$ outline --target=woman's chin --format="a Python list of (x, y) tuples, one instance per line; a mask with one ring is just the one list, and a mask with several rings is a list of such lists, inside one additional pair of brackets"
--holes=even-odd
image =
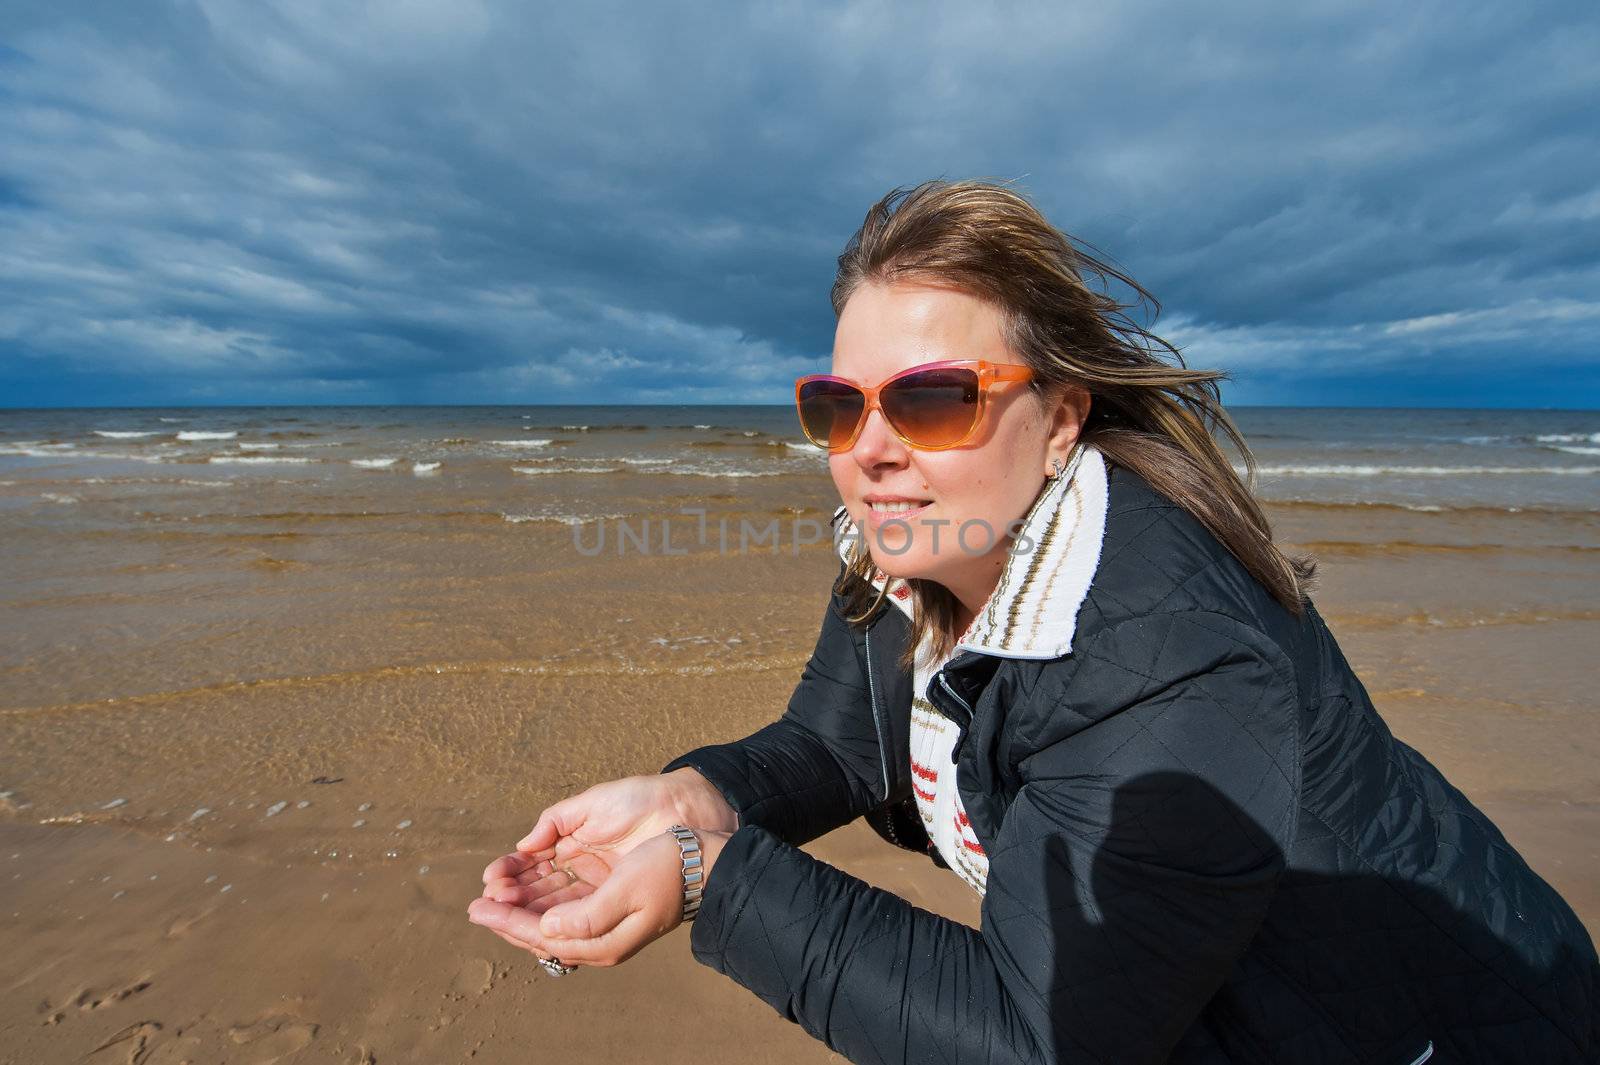
[(911, 552), (899, 555), (893, 555), (886, 551), (873, 551), (872, 557), (875, 566), (888, 577), (905, 580), (918, 579), (932, 579), (936, 570), (931, 559), (917, 557)]

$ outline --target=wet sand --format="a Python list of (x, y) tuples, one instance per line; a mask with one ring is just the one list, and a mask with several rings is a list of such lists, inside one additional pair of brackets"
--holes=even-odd
[[(726, 554), (679, 539), (686, 555), (579, 553), (570, 524), (504, 518), (514, 476), (499, 470), (431, 483), (374, 470), (320, 488), (204, 489), (80, 498), (69, 529), (35, 503), (5, 529), (0, 711), (0, 911), (8, 960), (0, 1009), (0, 1062), (377, 1062), (514, 1061), (799, 1062), (840, 1060), (731, 982), (692, 962), (682, 929), (622, 967), (556, 980), (463, 917), (485, 863), (517, 840), (543, 805), (599, 779), (654, 770), (687, 747), (744, 735), (780, 713), (812, 645), (834, 565), (825, 544)], [(1284, 505), (1271, 509), (1282, 538), (1316, 552), (1324, 570), (1317, 602), (1395, 733), (1436, 761), (1597, 931), (1600, 923), (1600, 728), (1591, 705), (1592, 657), (1600, 636), (1600, 521), (1593, 514)], [(670, 495), (635, 477), (563, 478), (594, 513), (659, 513), (694, 502), (734, 521), (825, 517), (833, 504), (827, 478), (816, 472), (742, 480), (673, 478)], [(813, 844), (814, 853), (937, 912), (976, 923), (977, 902), (957, 879), (850, 826)]]

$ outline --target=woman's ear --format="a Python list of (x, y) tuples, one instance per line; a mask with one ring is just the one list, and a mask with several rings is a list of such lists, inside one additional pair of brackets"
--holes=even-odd
[(1077, 442), (1090, 410), (1091, 398), (1088, 390), (1077, 387), (1068, 387), (1057, 397), (1051, 409), (1051, 419), (1047, 444), (1047, 458), (1066, 459)]

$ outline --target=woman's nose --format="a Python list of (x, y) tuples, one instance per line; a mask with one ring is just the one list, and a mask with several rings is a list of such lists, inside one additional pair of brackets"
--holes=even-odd
[(880, 409), (872, 409), (868, 414), (851, 452), (856, 462), (864, 469), (874, 469), (884, 467), (898, 467), (906, 464), (909, 457), (909, 449), (890, 428)]

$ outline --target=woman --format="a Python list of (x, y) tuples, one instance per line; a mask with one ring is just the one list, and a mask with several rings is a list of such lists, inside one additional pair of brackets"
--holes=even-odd
[[(696, 958), (732, 977), (854, 1061), (1249, 1062), (1595, 1061), (1598, 964), (1583, 925), (1479, 810), (1385, 727), (1305, 594), (1311, 567), (1274, 547), (1265, 518), (1211, 435), (1214, 429), (1244, 448), (1217, 402), (1217, 374), (1170, 365), (1175, 352), (1082, 278), (1133, 283), (1077, 248), (1013, 191), (981, 183), (930, 182), (877, 203), (839, 260), (833, 374), (802, 379), (796, 393), (806, 434), (830, 452), (843, 566), (812, 658), (782, 719), (739, 742), (691, 751), (660, 774), (605, 783), (547, 809), (515, 853), (492, 863), (469, 915), (559, 971), (621, 962), (681, 921), (694, 838), (705, 870), (691, 942)], [(893, 842), (927, 852), (982, 892), (982, 932), (936, 917), (807, 856), (797, 845), (862, 815)]]

